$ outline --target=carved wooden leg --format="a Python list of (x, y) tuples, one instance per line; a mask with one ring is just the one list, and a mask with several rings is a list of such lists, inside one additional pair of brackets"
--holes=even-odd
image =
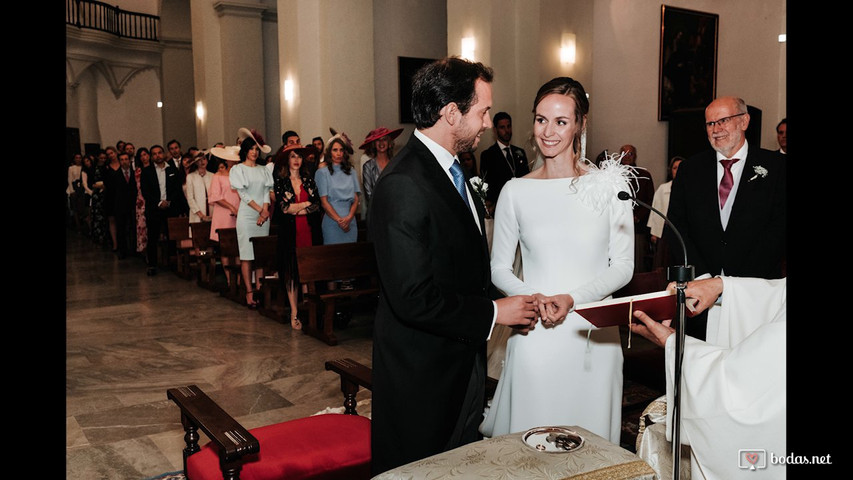
[(185, 432), (184, 440), (187, 446), (183, 449), (183, 466), (185, 474), (187, 470), (187, 458), (191, 455), (200, 451), (200, 448), (198, 444), (200, 437), (198, 433), (198, 428), (189, 418), (182, 414), (181, 421), (186, 433)]

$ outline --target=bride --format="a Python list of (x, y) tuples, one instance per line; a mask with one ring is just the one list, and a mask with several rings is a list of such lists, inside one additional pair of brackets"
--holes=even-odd
[[(493, 283), (507, 295), (538, 294), (542, 303), (542, 325), (525, 335), (514, 334), (508, 339), (505, 363), (495, 394), (480, 429), (485, 436), (491, 437), (548, 425), (580, 426), (616, 444), (620, 442), (623, 358), (618, 327), (597, 329), (574, 311), (575, 305), (603, 299), (630, 281), (634, 268), (633, 221), (631, 203), (618, 200), (618, 191), (629, 190), (630, 167), (623, 167), (617, 158), (606, 160), (599, 169), (581, 156), (581, 136), (585, 129), (589, 103), (582, 85), (569, 77), (558, 77), (541, 86), (534, 101), (533, 141), (545, 164), (523, 177), (510, 180), (502, 190), (496, 207), (491, 265)], [(513, 261), (518, 243), (521, 249), (523, 282), (513, 274)]]

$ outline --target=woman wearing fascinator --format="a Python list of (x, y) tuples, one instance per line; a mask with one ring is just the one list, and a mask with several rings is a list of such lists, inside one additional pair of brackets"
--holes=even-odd
[[(257, 132), (243, 128), (239, 128), (240, 143), (239, 156), (240, 162), (232, 167), (229, 176), (231, 187), (236, 190), (240, 198), (236, 224), (241, 270), (246, 290), (246, 304), (251, 309), (257, 308), (258, 303), (254, 298), (254, 291), (252, 279), (254, 254), (253, 246), (250, 240), (253, 237), (269, 235), (270, 223), (270, 196), (274, 183), (270, 171), (258, 161), (262, 153), (267, 154), (272, 150)], [(263, 272), (257, 271), (257, 278), (262, 278)]]
[[(547, 425), (579, 425), (617, 444), (620, 440), (623, 355), (618, 327), (597, 329), (573, 310), (575, 305), (606, 298), (630, 281), (634, 270), (633, 223), (631, 204), (618, 199), (617, 192), (629, 188), (630, 169), (621, 165), (617, 158), (605, 160), (600, 168), (582, 156), (589, 103), (582, 85), (569, 77), (557, 77), (541, 86), (533, 104), (533, 141), (543, 164), (523, 177), (510, 179), (502, 189), (496, 205), (491, 265), (493, 284), (507, 295), (535, 294), (540, 302), (540, 324), (526, 335), (511, 334), (507, 342), (505, 364), (494, 396), (480, 431), (490, 437)], [(516, 245), (520, 245), (522, 268), (520, 278), (513, 274)]]

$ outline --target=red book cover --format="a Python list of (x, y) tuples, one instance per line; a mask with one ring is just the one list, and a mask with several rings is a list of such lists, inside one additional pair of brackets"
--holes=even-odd
[(630, 316), (631, 323), (640, 323), (637, 319), (632, 316), (633, 311), (641, 310), (654, 319), (660, 321), (674, 318), (676, 314), (676, 299), (675, 292), (663, 291), (610, 299), (578, 305), (574, 310), (595, 326), (600, 328), (621, 325), (628, 325)]

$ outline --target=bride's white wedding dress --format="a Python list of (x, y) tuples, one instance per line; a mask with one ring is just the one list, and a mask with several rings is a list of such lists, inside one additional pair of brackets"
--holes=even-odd
[[(496, 208), (491, 266), (493, 283), (507, 295), (542, 293), (546, 295), (570, 293), (576, 305), (607, 298), (631, 279), (634, 267), (634, 234), (631, 202), (618, 200), (617, 192), (629, 189), (618, 167), (608, 171), (595, 169), (577, 178), (551, 179), (518, 178), (510, 180), (502, 189)], [(505, 362), (496, 392), (480, 430), (488, 437), (523, 431), (533, 427), (551, 425), (579, 425), (619, 445), (620, 441), (623, 357), (618, 327), (597, 329), (573, 311), (557, 327), (545, 328), (540, 322), (528, 335), (514, 334), (508, 339)], [(516, 246), (520, 242), (523, 272), (521, 281), (512, 272)]]

